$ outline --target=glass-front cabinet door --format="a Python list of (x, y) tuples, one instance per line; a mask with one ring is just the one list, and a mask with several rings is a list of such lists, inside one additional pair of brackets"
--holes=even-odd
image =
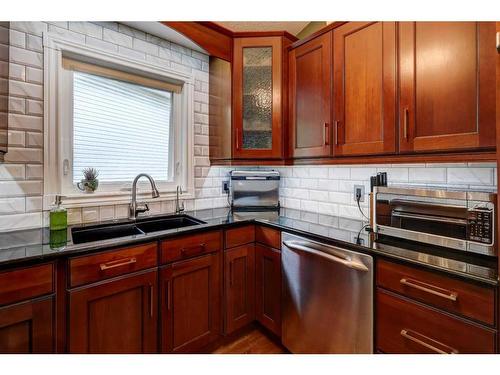
[(279, 158), (283, 157), (282, 136), (282, 41), (281, 37), (253, 37), (249, 38), (234, 38), (233, 82), (233, 158)]

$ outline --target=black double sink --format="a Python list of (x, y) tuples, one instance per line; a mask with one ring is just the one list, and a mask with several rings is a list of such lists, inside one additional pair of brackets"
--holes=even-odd
[(132, 223), (109, 224), (81, 227), (73, 227), (71, 230), (73, 244), (76, 244), (113, 239), (127, 236), (138, 235), (144, 235), (149, 233), (203, 224), (204, 222), (187, 215), (171, 215), (150, 219), (142, 219)]

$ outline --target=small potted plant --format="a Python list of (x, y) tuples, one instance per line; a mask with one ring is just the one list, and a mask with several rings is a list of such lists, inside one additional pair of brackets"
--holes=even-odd
[(97, 189), (98, 185), (99, 182), (97, 178), (99, 174), (99, 172), (94, 168), (86, 168), (82, 171), (84, 176), (84, 177), (81, 181), (77, 183), (77, 187), (82, 191), (86, 192), (87, 193), (92, 193)]

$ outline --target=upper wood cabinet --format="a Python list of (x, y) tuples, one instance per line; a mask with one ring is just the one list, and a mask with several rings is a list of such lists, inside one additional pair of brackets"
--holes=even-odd
[(283, 131), (285, 127), (283, 122), (286, 117), (282, 114), (286, 99), (283, 80), (284, 76), (283, 63), (284, 49), (287, 39), (280, 36), (273, 36), (269, 37), (243, 37), (234, 39), (233, 58), (233, 158), (262, 158), (277, 159), (283, 157)]
[(400, 22), (399, 27), (400, 93), (400, 151), (439, 151), (457, 149), (468, 149), (495, 146), (495, 100), (496, 96), (495, 69), (496, 52), (495, 45), (495, 22)]
[(289, 110), (291, 133), (291, 140), (290, 149), (293, 157), (318, 157), (331, 155), (332, 126), (331, 121), (331, 76), (332, 62), (331, 47), (332, 43), (330, 31), (290, 51), (289, 56), (289, 83), (290, 97)]
[(333, 46), (334, 76), (333, 80), (334, 100), (334, 120), (335, 128), (334, 133), (335, 155), (359, 155), (392, 153), (396, 151), (396, 140), (395, 136), (396, 122), (396, 22), (350, 22), (337, 28), (333, 32)]

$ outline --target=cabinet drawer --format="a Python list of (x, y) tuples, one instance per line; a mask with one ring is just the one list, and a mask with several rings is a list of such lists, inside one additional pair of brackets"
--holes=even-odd
[(263, 244), (276, 249), (281, 249), (281, 235), (280, 231), (272, 228), (261, 226), (255, 226), (255, 234), (256, 242)]
[(381, 260), (377, 264), (377, 285), (433, 306), (489, 324), (494, 325), (494, 315), (495, 309), (494, 305), (495, 297), (494, 289), (463, 281), (437, 273)]
[(387, 353), (415, 353), (419, 354), (432, 353), (495, 353), (495, 332), (491, 330), (449, 315), (424, 306), (389, 294), (378, 289), (377, 294), (377, 316), (376, 320), (377, 326), (377, 336), (376, 341), (377, 349)]
[(255, 225), (247, 225), (249, 226), (244, 226), (226, 230), (225, 233), (225, 248), (230, 248), (250, 243), (255, 242)]
[(93, 255), (78, 257), (70, 259), (69, 267), (70, 269), (70, 286), (73, 287), (121, 275), (157, 266), (157, 245), (155, 242), (136, 246), (123, 248)]
[(184, 236), (169, 240), (161, 241), (161, 261), (163, 264), (192, 257), (217, 251), (221, 249), (221, 231), (213, 231), (211, 232), (207, 232), (194, 235)]
[(53, 263), (24, 268), (11, 270), (0, 273), (0, 305), (4, 305), (13, 303), (38, 297), (47, 294), (53, 293), (54, 288), (53, 283)]

